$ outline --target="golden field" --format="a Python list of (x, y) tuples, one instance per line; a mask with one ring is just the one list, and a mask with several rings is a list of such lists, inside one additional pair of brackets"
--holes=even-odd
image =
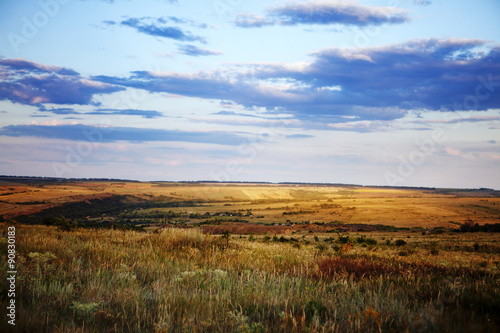
[[(9, 325), (5, 319), (0, 322), (0, 331), (11, 332), (494, 332), (500, 330), (500, 244), (499, 232), (484, 232), (481, 226), (498, 231), (500, 196), (494, 190), (417, 189), (340, 186), (252, 184), (154, 183), (111, 181), (62, 181), (31, 179), (3, 179), (0, 185), (1, 270), (4, 277), (12, 269), (8, 265), (8, 230), (15, 229), (16, 265), (16, 326)], [(9, 282), (2, 279), (0, 306), (7, 307)]]
[[(339, 221), (350, 223), (382, 224), (399, 227), (421, 227), (425, 228), (444, 227), (452, 227), (467, 222), (483, 224), (500, 222), (500, 192), (494, 191), (440, 189), (436, 190), (347, 186), (248, 184), (174, 183), (108, 182), (95, 181), (54, 183), (36, 183), (27, 181), (22, 183), (0, 180), (0, 214), (9, 217), (39, 211), (46, 208), (72, 202), (117, 195), (128, 195), (149, 200), (161, 198), (168, 201), (191, 201), (200, 203), (200, 207), (180, 208), (168, 208), (173, 211), (203, 212), (234, 211), (251, 209), (253, 214), (249, 221), (264, 221), (275, 223), (306, 221), (328, 222)], [(286, 216), (283, 212), (293, 213)]]

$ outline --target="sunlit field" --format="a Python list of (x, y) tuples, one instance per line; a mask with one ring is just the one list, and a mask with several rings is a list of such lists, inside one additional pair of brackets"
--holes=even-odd
[[(490, 190), (466, 191), (318, 186), (224, 185), (80, 182), (63, 184), (14, 182), (3, 183), (1, 237), (1, 257), (7, 258), (8, 241), (7, 226), (16, 227), (16, 330), (26, 332), (415, 332), (494, 332), (500, 330), (500, 288), (499, 271), (500, 251), (498, 227), (498, 193)], [(2, 308), (8, 306), (8, 281), (2, 278)], [(0, 331), (10, 331), (13, 327), (2, 320)], [(2, 272), (9, 271), (7, 259), (0, 262)]]

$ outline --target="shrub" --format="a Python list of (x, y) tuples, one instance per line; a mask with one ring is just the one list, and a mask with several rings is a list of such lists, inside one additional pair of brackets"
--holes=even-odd
[(343, 236), (339, 235), (339, 243), (346, 244), (346, 243), (350, 243), (351, 241), (349, 236), (347, 235), (348, 236)]
[(395, 245), (398, 246), (403, 246), (407, 244), (407, 242), (403, 240), (398, 239), (398, 240), (395, 241)]
[(360, 236), (362, 237), (357, 237), (356, 240), (356, 242), (361, 244), (365, 242), (366, 240), (365, 236)]
[(279, 239), (279, 242), (289, 242), (290, 240), (283, 236), (282, 235)]
[(52, 225), (57, 226), (59, 230), (66, 231), (71, 231), (75, 229), (73, 228), (77, 227), (77, 223), (76, 222), (67, 220), (64, 216), (59, 216), (61, 217), (51, 218), (47, 218), (43, 221), (45, 225)]

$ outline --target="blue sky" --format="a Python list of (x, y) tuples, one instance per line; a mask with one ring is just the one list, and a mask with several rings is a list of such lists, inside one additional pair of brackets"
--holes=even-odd
[(37, 1), (5, 1), (0, 4), (0, 174), (57, 177), (100, 177), (154, 180), (287, 181), (442, 187), (487, 187), (500, 189), (500, 5), (499, 1), (395, 0), (376, 1), (320, 0), (284, 1), (212, 0), (206, 1), (126, 0), (45, 0)]

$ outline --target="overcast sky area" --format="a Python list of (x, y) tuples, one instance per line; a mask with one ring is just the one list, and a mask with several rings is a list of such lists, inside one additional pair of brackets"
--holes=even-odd
[(344, 183), (370, 185), (469, 188), (500, 188), (500, 2), (496, 0), (461, 1), (445, 0), (313, 0), (293, 1), (229, 0), (57, 0), (17, 1), (0, 1), (0, 175), (180, 181), (189, 180)]

